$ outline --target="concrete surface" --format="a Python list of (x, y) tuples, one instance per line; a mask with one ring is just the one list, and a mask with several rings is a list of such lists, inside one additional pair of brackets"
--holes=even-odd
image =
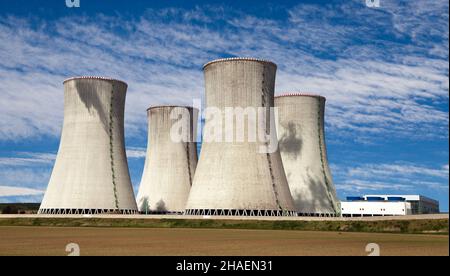
[[(274, 90), (276, 67), (274, 63), (260, 60), (240, 58), (217, 60), (204, 66), (206, 93), (206, 108), (216, 107), (222, 114), (222, 120), (214, 120), (206, 114), (204, 134), (209, 132), (206, 130), (216, 126), (222, 135), (222, 142), (212, 141), (203, 141), (197, 168), (186, 209), (187, 213), (196, 214), (200, 210), (250, 210), (295, 211), (286, 178), (283, 168), (279, 151), (268, 154), (259, 152), (260, 147), (264, 145), (263, 142), (251, 142), (246, 139), (242, 142), (225, 142), (225, 134), (231, 130), (226, 128), (225, 119), (225, 109), (239, 107), (265, 108), (267, 112), (274, 104)], [(237, 128), (234, 124), (232, 130), (235, 138)], [(248, 117), (243, 122), (248, 126)], [(268, 130), (265, 123), (264, 131)], [(248, 138), (248, 131), (244, 136)]]
[[(188, 198), (197, 164), (197, 147), (195, 142), (198, 111), (188, 107), (162, 106), (148, 108), (148, 136), (147, 153), (142, 177), (137, 198), (138, 207), (141, 212), (183, 212)], [(183, 141), (173, 141), (171, 134), (172, 127), (178, 129), (179, 127), (184, 129), (183, 134)]]
[(417, 215), (401, 216), (379, 217), (355, 217), (351, 218), (333, 217), (259, 217), (237, 216), (199, 216), (177, 215), (0, 215), (0, 219), (29, 218), (95, 218), (102, 219), (100, 218), (109, 219), (201, 219), (224, 220), (246, 220), (273, 221), (277, 220), (282, 221), (376, 221), (399, 220), (418, 220), (441, 219), (449, 219), (449, 214), (433, 214), (431, 215)]
[(70, 209), (111, 210), (131, 212), (135, 212), (137, 209), (129, 173), (124, 143), (124, 113), (127, 84), (120, 81), (95, 77), (82, 77), (67, 80), (64, 84), (64, 120), (59, 149), (48, 187), (40, 208), (40, 212), (64, 212)]
[(325, 105), (325, 98), (317, 95), (293, 93), (282, 96), (275, 97), (275, 106), (278, 110), (277, 131), (280, 151), (290, 190), (298, 213), (305, 214), (319, 214), (340, 215), (340, 208), (328, 163), (325, 139), (324, 123)]

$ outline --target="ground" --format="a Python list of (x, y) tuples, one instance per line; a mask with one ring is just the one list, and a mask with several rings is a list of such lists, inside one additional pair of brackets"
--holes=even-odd
[(367, 233), (355, 233), (308, 231), (278, 230), (213, 229), (153, 228), (121, 228), (45, 227), (1, 226), (0, 231), (0, 255), (68, 255), (65, 251), (67, 243), (75, 243), (79, 245), (81, 255), (236, 255), (242, 256), (255, 255), (259, 256), (274, 255), (367, 255), (365, 248), (368, 243), (378, 243), (381, 255), (449, 255), (449, 235), (405, 234)]
[(0, 215), (0, 255), (67, 255), (66, 246), (70, 243), (78, 243), (82, 255), (194, 255), (247, 256), (298, 255), (367, 255), (366, 247), (370, 242), (379, 245), (381, 255), (449, 255), (449, 220), (447, 214), (418, 216), (362, 218), (316, 218), (294, 217), (290, 218), (258, 217), (253, 218), (243, 217), (140, 216), (108, 215), (69, 215), (60, 216), (38, 215)]

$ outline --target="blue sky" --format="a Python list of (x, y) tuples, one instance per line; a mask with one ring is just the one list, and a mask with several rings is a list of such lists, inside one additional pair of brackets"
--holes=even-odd
[(145, 111), (148, 106), (160, 104), (192, 104), (192, 99), (202, 98), (204, 94), (202, 64), (217, 57), (248, 56), (272, 60), (278, 64), (276, 95), (286, 91), (298, 91), (318, 93), (327, 97), (326, 126), (329, 159), (339, 196), (380, 193), (420, 193), (440, 200), (442, 210), (448, 211), (449, 148), (448, 123), (449, 90), (448, 43), (448, 0), (432, 0), (410, 1), (380, 0), (380, 8), (367, 8), (365, 0), (341, 1), (153, 1), (81, 0), (81, 8), (67, 8), (64, 0), (39, 1), (35, 0), (0, 0), (0, 128), (0, 202), (39, 202), (46, 188), (58, 147), (63, 115), (63, 80), (68, 77), (82, 75), (101, 75), (125, 80), (129, 85), (126, 107), (126, 140), (132, 181), (137, 192), (145, 157), (147, 123)]

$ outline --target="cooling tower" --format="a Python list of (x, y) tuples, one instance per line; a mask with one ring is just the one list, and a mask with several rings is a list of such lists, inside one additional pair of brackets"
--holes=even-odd
[(287, 94), (281, 96), (275, 97), (275, 106), (278, 110), (277, 131), (279, 142), (279, 147), (285, 171), (296, 208), (299, 214), (305, 216), (334, 216), (339, 215), (340, 209), (332, 179), (327, 159), (324, 131), (324, 126), (325, 98), (320, 96), (307, 94)]
[(137, 199), (139, 211), (142, 213), (181, 213), (184, 211), (197, 164), (197, 149), (195, 141), (198, 110), (189, 107), (165, 106), (151, 107), (147, 111), (149, 125), (148, 126), (148, 137), (147, 154), (142, 178)]
[[(205, 125), (203, 133), (203, 141), (199, 161), (187, 205), (185, 215), (231, 215), (254, 216), (271, 216), (296, 215), (280, 156), (278, 149), (271, 153), (261, 153), (260, 148), (266, 142), (254, 141), (245, 138), (244, 141), (233, 140), (206, 141), (206, 129), (213, 125), (220, 126), (215, 131), (228, 136), (230, 129), (224, 122), (226, 109), (239, 107), (253, 109), (260, 108), (268, 112), (274, 103), (274, 88), (276, 69), (276, 65), (268, 61), (246, 58), (232, 58), (212, 61), (204, 65), (204, 71), (206, 90), (206, 100)], [(221, 119), (209, 117), (207, 112), (216, 109), (221, 115)], [(275, 119), (271, 116), (262, 130), (266, 133), (270, 130), (268, 124)], [(233, 125), (232, 132), (236, 132), (237, 128)], [(248, 124), (248, 116), (244, 123)], [(237, 137), (238, 133), (230, 133)]]
[(136, 213), (137, 209), (129, 174), (124, 143), (124, 108), (127, 84), (121, 81), (97, 77), (80, 77), (68, 79), (64, 83), (64, 119), (60, 144), (57, 156), (48, 187), (39, 210), (39, 214), (65, 214)]

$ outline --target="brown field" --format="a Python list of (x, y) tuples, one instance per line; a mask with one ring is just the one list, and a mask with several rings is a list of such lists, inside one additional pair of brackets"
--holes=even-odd
[(8, 227), (0, 227), (0, 255), (66, 255), (65, 248), (68, 243), (76, 243), (80, 245), (81, 255), (216, 255), (224, 256), (229, 255), (246, 256), (253, 255), (259, 256), (276, 255), (366, 255), (365, 248), (368, 243), (379, 243), (382, 255), (449, 255), (448, 235), (365, 233), (313, 232), (305, 231), (263, 230), (219, 229), (130, 228), (85, 228), (45, 227)]

